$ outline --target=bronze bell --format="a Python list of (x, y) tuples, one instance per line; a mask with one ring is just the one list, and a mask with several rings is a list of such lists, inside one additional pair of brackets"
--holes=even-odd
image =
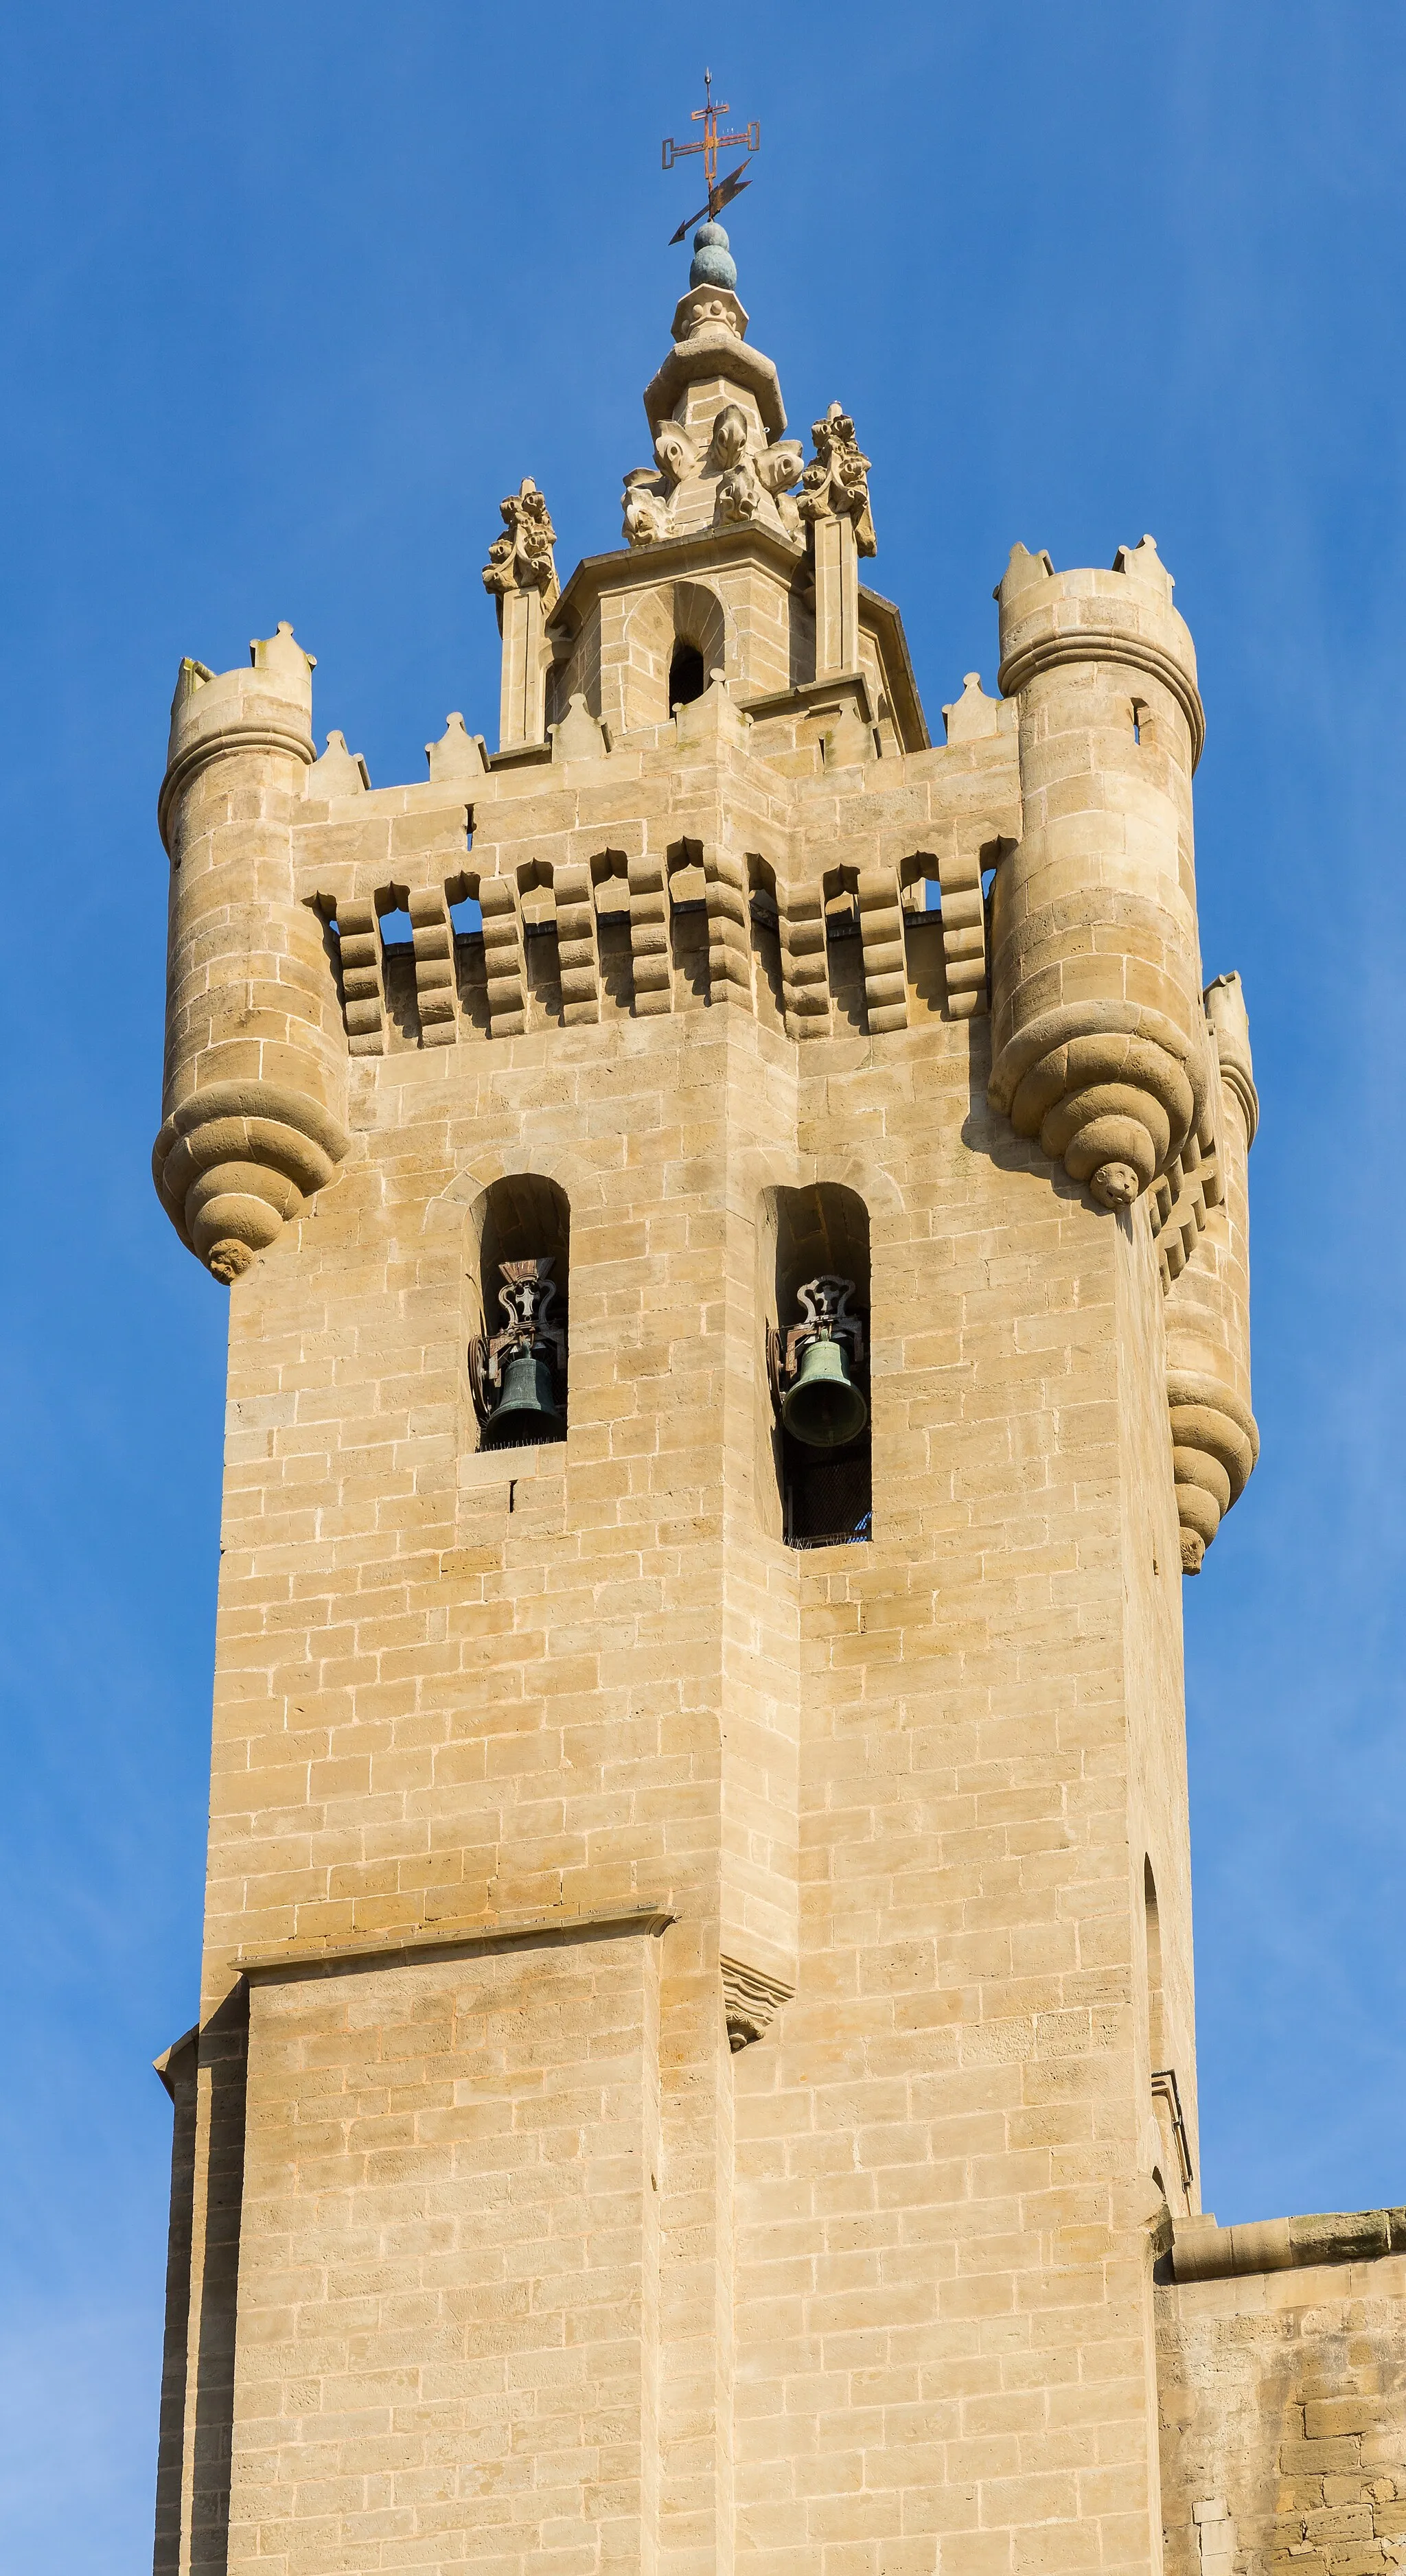
[(555, 1402), (550, 1362), (526, 1346), (509, 1357), (503, 1373), (502, 1393), (484, 1429), (481, 1446), (486, 1450), (542, 1444), (565, 1439), (567, 1425)]
[(786, 1432), (807, 1446), (823, 1449), (841, 1448), (857, 1437), (868, 1421), (868, 1406), (862, 1393), (853, 1382), (847, 1350), (839, 1341), (826, 1337), (813, 1339), (802, 1352), (796, 1378), (781, 1404), (781, 1421)]

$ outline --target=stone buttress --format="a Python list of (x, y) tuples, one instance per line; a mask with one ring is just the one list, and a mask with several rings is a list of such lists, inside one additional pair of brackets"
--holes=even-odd
[(859, 580), (877, 537), (855, 421), (833, 401), (799, 441), (739, 301), (725, 234), (705, 226), (646, 409), (650, 457), (624, 477), (624, 544), (558, 582), (549, 502), (530, 475), (506, 499), (484, 577), (503, 635), (498, 750), (452, 714), (418, 783), (377, 788), (338, 732), (313, 756), (310, 660), (283, 626), (242, 673), (182, 665), (161, 814), (172, 879), (167, 1068), (157, 1187), (181, 1238), (231, 1290), (228, 1428), (204, 1964), (198, 2025), (160, 2063), (177, 2108), (157, 2548), (158, 2575), (344, 2576), (344, 2570), (776, 2571), (1153, 2570), (1162, 2565), (1153, 2267), (1199, 2213), (1180, 1590), (1253, 1465), (1244, 1196), (1255, 1091), (1238, 981), (1201, 986), (1189, 795), (1202, 724), (1191, 642), (1150, 539), (1102, 572), (1061, 573), (1018, 547), (1001, 588), (1001, 696), (970, 674), (930, 744), (897, 610)]

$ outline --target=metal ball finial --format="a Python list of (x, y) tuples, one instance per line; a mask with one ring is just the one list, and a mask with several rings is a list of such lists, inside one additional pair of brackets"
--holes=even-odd
[(700, 225), (693, 237), (694, 255), (690, 266), (689, 287), (712, 286), (735, 291), (737, 280), (736, 264), (730, 254), (729, 235), (719, 223), (708, 221)]

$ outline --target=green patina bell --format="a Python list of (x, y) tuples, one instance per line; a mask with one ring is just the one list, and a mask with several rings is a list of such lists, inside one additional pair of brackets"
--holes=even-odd
[(486, 1426), (481, 1445), (485, 1450), (541, 1444), (565, 1439), (567, 1425), (555, 1402), (550, 1363), (527, 1348), (510, 1357), (504, 1371), (502, 1394)]
[(839, 1341), (819, 1337), (804, 1348), (795, 1381), (782, 1402), (781, 1419), (786, 1432), (808, 1446), (824, 1449), (841, 1448), (859, 1435), (868, 1420), (868, 1403), (852, 1379), (847, 1351)]

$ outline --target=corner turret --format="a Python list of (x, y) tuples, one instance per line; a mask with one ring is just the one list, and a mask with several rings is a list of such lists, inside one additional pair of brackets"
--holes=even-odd
[(311, 733), (312, 662), (286, 624), (250, 647), (250, 667), (219, 674), (186, 659), (178, 676), (158, 822), (171, 862), (163, 1121), (152, 1156), (157, 1190), (178, 1233), (218, 1280), (232, 1284), (332, 1174), (349, 1147), (345, 1123), (346, 1052), (325, 924), (295, 893), (291, 822), (315, 753)]
[(1209, 1086), (1195, 907), (1191, 780), (1205, 734), (1191, 636), (1172, 604), (1172, 582), (1149, 536), (1136, 548), (1120, 548), (1112, 570), (1056, 573), (1049, 557), (1015, 546), (999, 589), (1002, 692), (1018, 700), (1022, 826), (1019, 846), (998, 870), (992, 926), (993, 1063), (988, 1098), (1108, 1207), (1128, 1205), (1164, 1172), (1198, 1124)]

